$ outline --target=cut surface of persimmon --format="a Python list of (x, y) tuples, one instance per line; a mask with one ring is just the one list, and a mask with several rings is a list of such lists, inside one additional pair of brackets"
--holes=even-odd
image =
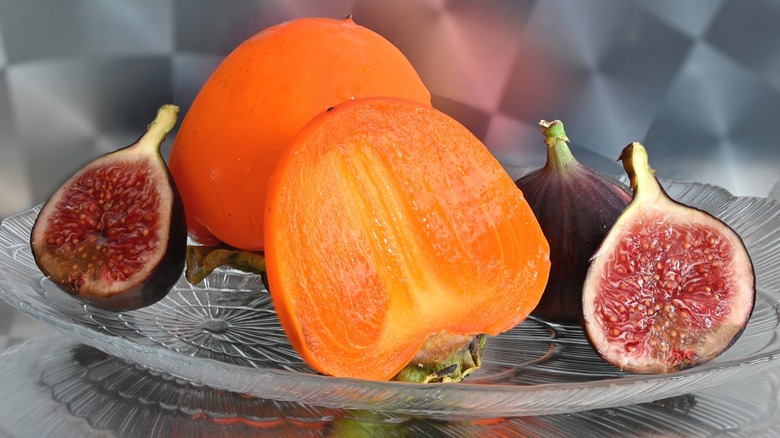
[(431, 96), (411, 64), (391, 42), (369, 29), (355, 24), (351, 18), (341, 20), (315, 17), (296, 19), (265, 29), (243, 42), (225, 58), (202, 87), (182, 121), (171, 151), (169, 166), (184, 203), (190, 236), (200, 243), (211, 244), (219, 242), (244, 250), (261, 250), (263, 246), (263, 212), (267, 180), (281, 152), (294, 135), (314, 116), (343, 101), (369, 96), (391, 96), (412, 99), (429, 105)]
[(546, 284), (550, 268), (548, 244), (535, 217), (519, 189), (483, 144), (458, 122), (436, 109), (403, 99), (369, 98), (343, 103), (315, 118), (300, 132), (280, 160), (269, 184), (265, 228), (268, 285), (277, 313), (292, 345), (310, 366), (323, 374), (388, 381), (407, 365), (430, 335), (444, 332), (457, 335), (498, 334), (517, 325), (535, 308)]

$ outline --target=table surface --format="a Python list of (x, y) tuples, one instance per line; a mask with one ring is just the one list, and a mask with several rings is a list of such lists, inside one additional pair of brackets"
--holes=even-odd
[(1, 351), (32, 338), (43, 335), (55, 333), (53, 328), (21, 313), (11, 306), (4, 302), (0, 302), (0, 351)]
[[(218, 0), (200, 0), (197, 7), (171, 0), (124, 3), (85, 0), (69, 5), (52, 0), (32, 2), (0, 2), (0, 219), (44, 201), (59, 183), (88, 159), (132, 142), (160, 104), (169, 101), (180, 105), (185, 113), (201, 85), (221, 59), (241, 41), (262, 28), (295, 17), (309, 15), (344, 17), (351, 12), (356, 22), (383, 34), (406, 54), (432, 92), (434, 105), (461, 121), (478, 136), (503, 164), (541, 165), (545, 152), (537, 121), (560, 118), (566, 124), (574, 153), (582, 163), (617, 175), (622, 171), (614, 159), (631, 140), (645, 143), (659, 176), (722, 185), (736, 195), (780, 198), (780, 155), (777, 144), (780, 134), (780, 29), (780, 1), (742, 2), (738, 0), (642, 1), (587, 0), (387, 1), (354, 0), (323, 3), (314, 1), (245, 2), (226, 10)], [(0, 302), (0, 351), (40, 335), (53, 334), (53, 330)], [(166, 156), (172, 143), (168, 140), (162, 149)]]

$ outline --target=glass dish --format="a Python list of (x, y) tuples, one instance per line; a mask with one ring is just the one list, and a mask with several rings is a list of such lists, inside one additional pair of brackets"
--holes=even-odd
[(83, 304), (57, 289), (36, 267), (29, 248), (29, 232), (40, 207), (6, 218), (0, 228), (0, 297), (24, 313), (49, 324), (71, 338), (116, 357), (177, 378), (218, 389), (285, 402), (297, 402), (329, 408), (379, 410), (411, 415), (486, 417), (561, 414), (647, 402), (685, 394), (759, 373), (780, 363), (780, 202), (763, 198), (735, 197), (722, 188), (698, 183), (662, 181), (672, 197), (705, 210), (728, 222), (743, 238), (753, 258), (757, 276), (757, 300), (754, 313), (742, 337), (724, 354), (705, 365), (668, 375), (635, 375), (619, 371), (601, 360), (590, 347), (582, 331), (576, 327), (550, 324), (531, 318), (510, 331), (488, 341), (482, 368), (460, 384), (417, 384), (366, 381), (320, 376), (307, 367), (287, 342), (260, 277), (229, 270), (218, 271), (198, 285), (191, 285), (182, 278), (165, 299), (147, 308), (125, 313), (109, 313)]
[(780, 434), (780, 367), (715, 387), (652, 402), (566, 414), (531, 417), (467, 418), (457, 415), (433, 419), (388, 412), (354, 411), (258, 398), (210, 388), (151, 371), (55, 333), (30, 340), (0, 355), (0, 373), (6, 381), (0, 388), (0, 437), (162, 437), (181, 436), (204, 437), (399, 437), (404, 436), (465, 437), (493, 436), (510, 437), (533, 436), (566, 438), (571, 437), (702, 437), (725, 436), (776, 437)]

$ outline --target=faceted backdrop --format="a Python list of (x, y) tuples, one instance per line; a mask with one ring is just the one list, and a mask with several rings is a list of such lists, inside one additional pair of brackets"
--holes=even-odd
[[(89, 158), (134, 142), (161, 103), (174, 102), (186, 110), (215, 65), (244, 39), (263, 28), (291, 18), (316, 15), (340, 18), (352, 13), (355, 21), (384, 35), (408, 56), (433, 94), (434, 104), (469, 127), (503, 163), (531, 166), (543, 163), (546, 151), (537, 124), (540, 119), (562, 119), (566, 125), (575, 155), (584, 163), (619, 175), (623, 170), (615, 161), (621, 149), (632, 140), (645, 143), (658, 174), (667, 178), (715, 183), (739, 195), (780, 197), (779, 175), (780, 151), (780, 1), (700, 0), (523, 0), (287, 0), (265, 1), (181, 0), (0, 0), (0, 218), (44, 201), (60, 182)], [(167, 156), (172, 141), (167, 140), (164, 151)]]

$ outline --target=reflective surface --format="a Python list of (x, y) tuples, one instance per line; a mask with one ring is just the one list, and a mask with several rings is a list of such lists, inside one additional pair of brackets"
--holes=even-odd
[[(194, 287), (182, 278), (166, 298), (149, 307), (125, 313), (111, 313), (85, 305), (59, 290), (36, 269), (28, 243), (30, 230), (37, 214), (38, 208), (7, 218), (0, 227), (0, 297), (25, 313), (51, 325), (72, 337), (107, 353), (157, 371), (216, 388), (283, 401), (292, 401), (336, 408), (379, 410), (432, 417), (447, 415), (488, 417), (557, 414), (646, 402), (679, 395), (754, 374), (777, 365), (780, 356), (780, 202), (763, 198), (735, 197), (720, 187), (700, 184), (663, 181), (671, 197), (709, 212), (727, 222), (742, 236), (753, 260), (758, 291), (756, 306), (745, 332), (729, 350), (713, 361), (688, 370), (667, 375), (633, 375), (619, 371), (596, 356), (579, 327), (550, 325), (538, 320), (528, 320), (508, 332), (487, 341), (482, 368), (470, 376), (465, 384), (426, 385), (365, 381), (327, 377), (312, 372), (289, 345), (259, 276), (246, 275), (235, 271), (219, 271)], [(510, 168), (511, 174), (521, 174), (526, 169)]]
[(739, 195), (780, 197), (777, 140), (780, 136), (780, 54), (777, 50), (780, 5), (777, 1), (691, 0), (685, 2), (628, 0), (355, 0), (271, 0), (239, 2), (226, 9), (222, 0), (77, 0), (66, 3), (55, 0), (0, 1), (0, 218), (42, 203), (62, 180), (88, 159), (133, 142), (161, 103), (172, 102), (186, 110), (215, 65), (241, 41), (263, 28), (295, 17), (316, 15), (340, 18), (351, 13), (357, 22), (382, 34), (406, 54), (434, 96), (434, 104), (469, 127), (503, 163), (530, 165), (544, 160), (544, 146), (536, 124), (541, 119), (561, 119), (566, 123), (577, 157), (590, 165), (618, 172), (614, 162), (622, 147), (632, 141), (642, 141), (654, 156), (659, 175), (672, 179), (715, 183)]
[(780, 433), (780, 370), (776, 367), (754, 376), (729, 382), (716, 389), (710, 389), (648, 403), (569, 414), (537, 417), (503, 417), (484, 420), (453, 416), (428, 419), (399, 414), (317, 407), (253, 397), (192, 384), (118, 359), (60, 335), (33, 339), (0, 356), (0, 372), (9, 383), (0, 387), (0, 433), (9, 437), (47, 436), (68, 437), (142, 436), (147, 437), (192, 436), (224, 437), (241, 436), (358, 437), (438, 436), (447, 437), (477, 436), (636, 437), (696, 437), (729, 436), (773, 437)]
[[(240, 41), (264, 27), (298, 16), (316, 15), (340, 17), (352, 12), (356, 21), (383, 34), (406, 53), (433, 94), (435, 104), (464, 123), (507, 165), (535, 165), (544, 161), (544, 147), (536, 123), (540, 119), (562, 118), (572, 139), (572, 148), (579, 161), (614, 174), (620, 172), (614, 159), (625, 144), (636, 139), (647, 146), (659, 176), (717, 184), (736, 194), (780, 199), (778, 139), (780, 135), (780, 62), (779, 1), (702, 0), (676, 1), (606, 0), (270, 0), (233, 3), (226, 9), (222, 0), (75, 0), (67, 3), (55, 0), (0, 1), (0, 217), (12, 216), (43, 201), (65, 177), (90, 158), (133, 142), (158, 105), (173, 101), (185, 110), (214, 66)], [(766, 427), (765, 413), (777, 400), (748, 396), (768, 387), (730, 384), (708, 390), (709, 400), (696, 404), (709, 414), (683, 414), (677, 408), (661, 418), (695, 431), (687, 436), (744, 435)], [(583, 420), (565, 427), (587, 430), (631, 417), (636, 434), (674, 436), (673, 430), (648, 420), (650, 429), (642, 428), (646, 405), (569, 415)], [(50, 333), (53, 329), (0, 301), (0, 350), (41, 333)], [(526, 419), (511, 432), (531, 434), (549, 417)], [(735, 410), (745, 421), (726, 421)], [(777, 284), (776, 275), (763, 284)]]

